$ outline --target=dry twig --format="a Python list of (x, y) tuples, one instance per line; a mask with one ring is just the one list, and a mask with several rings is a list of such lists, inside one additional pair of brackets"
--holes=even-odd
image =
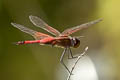
[(67, 80), (70, 80), (70, 78), (75, 67), (79, 60), (85, 55), (87, 50), (88, 50), (88, 46), (87, 46), (82, 54), (80, 54), (75, 62), (75, 64), (74, 64), (70, 73), (68, 76)]

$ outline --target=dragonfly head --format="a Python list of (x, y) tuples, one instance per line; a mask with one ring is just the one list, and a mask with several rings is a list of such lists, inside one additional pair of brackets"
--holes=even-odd
[(74, 37), (72, 38), (73, 42), (73, 47), (76, 48), (80, 46), (80, 40), (78, 38)]

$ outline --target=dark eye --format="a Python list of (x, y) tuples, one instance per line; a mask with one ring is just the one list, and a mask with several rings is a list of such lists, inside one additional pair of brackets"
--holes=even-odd
[(76, 38), (73, 38), (74, 43), (76, 44)]
[(74, 48), (75, 48), (79, 47), (80, 43), (80, 40), (76, 38), (76, 40), (75, 38), (76, 42), (74, 46)]

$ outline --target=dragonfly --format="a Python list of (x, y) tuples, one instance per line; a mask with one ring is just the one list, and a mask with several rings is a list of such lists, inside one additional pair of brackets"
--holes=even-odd
[(16, 28), (17, 28), (23, 32), (24, 32), (34, 37), (35, 39), (36, 40), (32, 40), (20, 41), (16, 42), (16, 45), (28, 44), (32, 44), (37, 43), (41, 45), (48, 45), (60, 47), (64, 49), (60, 58), (60, 60), (61, 64), (65, 67), (68, 72), (70, 73), (70, 71), (66, 65), (65, 64), (63, 60), (65, 54), (68, 50), (68, 59), (72, 58), (76, 58), (77, 57), (73, 56), (73, 54), (71, 50), (71, 48), (78, 48), (80, 45), (80, 39), (78, 37), (74, 37), (70, 36), (72, 34), (81, 30), (89, 27), (93, 25), (94, 24), (98, 23), (99, 22), (103, 20), (101, 19), (99, 19), (86, 23), (70, 28), (67, 29), (62, 32), (62, 33), (60, 32), (56, 29), (50, 26), (40, 18), (36, 16), (30, 15), (29, 18), (32, 23), (37, 27), (41, 28), (41, 29), (45, 30), (53, 35), (55, 36), (53, 36), (39, 32), (31, 29), (19, 24), (11, 22), (11, 26), (12, 25)]

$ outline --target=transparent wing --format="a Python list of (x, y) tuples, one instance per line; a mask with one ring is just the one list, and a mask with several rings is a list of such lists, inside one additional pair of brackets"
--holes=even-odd
[(67, 29), (61, 33), (61, 36), (69, 36), (69, 35), (78, 31), (82, 29), (90, 27), (90, 26), (99, 22), (103, 20), (101, 19), (97, 19), (99, 20), (92, 21), (78, 26)]
[(38, 40), (48, 37), (53, 37), (46, 34), (32, 30), (32, 29), (27, 28), (22, 25), (14, 23), (12, 23), (10, 24), (17, 28), (23, 32), (24, 32), (31, 35), (36, 39), (40, 39)]
[(57, 30), (53, 28), (47, 24), (42, 20), (36, 16), (34, 16), (30, 15), (29, 18), (30, 20), (34, 25), (43, 29), (56, 36), (59, 36), (60, 34), (61, 33)]

